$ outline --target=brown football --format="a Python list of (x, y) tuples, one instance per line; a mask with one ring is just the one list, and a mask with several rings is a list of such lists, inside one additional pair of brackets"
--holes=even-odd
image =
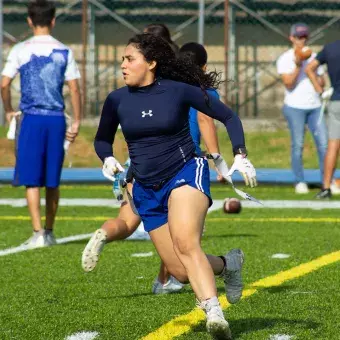
[(223, 211), (226, 213), (231, 214), (235, 214), (240, 213), (242, 208), (240, 200), (239, 200), (236, 198), (226, 198), (224, 201), (223, 207)]
[(304, 48), (296, 48), (295, 51), (295, 55), (299, 57), (300, 60), (304, 60), (308, 59), (312, 55), (312, 51), (310, 47), (306, 46), (302, 47)]

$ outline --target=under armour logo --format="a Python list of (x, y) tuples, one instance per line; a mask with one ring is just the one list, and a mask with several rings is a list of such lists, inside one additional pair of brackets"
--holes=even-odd
[(186, 179), (180, 179), (182, 180), (177, 180), (175, 183), (175, 185), (187, 182), (184, 180)]
[(153, 116), (152, 111), (152, 110), (147, 111), (149, 112), (142, 111), (142, 118), (146, 117), (147, 116), (153, 117), (151, 116)]

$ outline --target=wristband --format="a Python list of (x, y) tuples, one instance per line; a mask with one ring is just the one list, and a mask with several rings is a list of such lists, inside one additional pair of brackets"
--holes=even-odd
[(246, 158), (247, 154), (247, 150), (246, 147), (238, 147), (234, 149), (233, 150), (234, 157), (235, 156), (239, 154), (244, 155)]

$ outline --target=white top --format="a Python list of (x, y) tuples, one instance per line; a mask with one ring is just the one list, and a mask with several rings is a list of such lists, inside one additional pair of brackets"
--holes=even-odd
[[(302, 62), (302, 66), (294, 88), (290, 90), (285, 89), (285, 95), (284, 104), (285, 104), (291, 107), (302, 109), (313, 109), (321, 106), (321, 102), (318, 94), (315, 90), (311, 82), (305, 72), (305, 69), (308, 63), (309, 63), (315, 58), (316, 54), (314, 52), (310, 58)], [(278, 58), (277, 63), (277, 71), (280, 75), (285, 74), (289, 74), (293, 73), (296, 67), (295, 60), (295, 56), (294, 49), (290, 49), (284, 53)], [(320, 75), (324, 74), (324, 70), (322, 66), (319, 66), (317, 70), (317, 74)]]
[(2, 75), (13, 79), (20, 72), (21, 88), (21, 95), (20, 110), (25, 113), (47, 115), (62, 115), (64, 108), (64, 101), (62, 93), (63, 82), (80, 78), (80, 73), (71, 50), (66, 46), (48, 34), (41, 36), (35, 36), (23, 42), (16, 44), (9, 53)]

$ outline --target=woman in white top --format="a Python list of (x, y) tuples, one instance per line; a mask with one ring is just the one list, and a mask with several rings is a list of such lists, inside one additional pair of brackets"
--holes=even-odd
[[(299, 22), (291, 27), (290, 38), (293, 47), (281, 55), (277, 61), (277, 70), (280, 75), (285, 86), (285, 96), (283, 109), (283, 113), (288, 122), (292, 140), (291, 145), (291, 158), (292, 168), (295, 179), (295, 192), (301, 194), (308, 193), (308, 187), (305, 181), (303, 169), (302, 155), (304, 143), (305, 125), (307, 125), (313, 136), (318, 152), (320, 172), (323, 173), (323, 163), (327, 147), (327, 132), (324, 120), (319, 121), (321, 106), (321, 101), (319, 96), (305, 72), (306, 67), (315, 57), (314, 52), (307, 60), (301, 60), (295, 53), (295, 49), (304, 47), (309, 35), (309, 29), (307, 25)], [(324, 86), (323, 70), (319, 67), (318, 72), (318, 80), (321, 86)]]

